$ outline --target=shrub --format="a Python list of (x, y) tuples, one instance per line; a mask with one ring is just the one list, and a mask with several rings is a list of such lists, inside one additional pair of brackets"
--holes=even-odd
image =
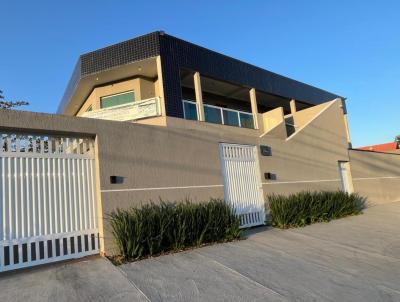
[(350, 215), (354, 215), (359, 214), (364, 206), (364, 199), (357, 194), (349, 194), (342, 191), (329, 192), (329, 191), (315, 192), (304, 191), (286, 196), (280, 195), (271, 195), (267, 197), (266, 207), (269, 208), (271, 223), (273, 226), (281, 228), (298, 227), (318, 222), (327, 221)]
[(161, 253), (180, 250), (187, 247), (199, 246), (206, 243), (229, 241), (240, 238), (239, 220), (230, 206), (222, 200), (212, 199), (208, 202), (196, 204), (186, 200), (180, 203), (166, 203), (161, 201), (159, 204), (150, 203), (139, 208), (133, 207), (127, 210), (118, 209), (109, 215), (111, 228), (114, 237), (121, 256), (126, 260), (132, 260)]

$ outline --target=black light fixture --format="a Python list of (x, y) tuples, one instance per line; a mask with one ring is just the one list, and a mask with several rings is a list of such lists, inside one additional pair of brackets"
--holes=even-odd
[(124, 181), (124, 177), (120, 176), (110, 176), (110, 183), (113, 184), (122, 184)]
[(265, 172), (267, 173), (264, 173), (264, 176), (266, 180), (275, 180), (277, 179), (277, 175), (273, 173), (269, 172)]
[(262, 156), (272, 156), (272, 150), (270, 146), (264, 145), (260, 145), (260, 151)]

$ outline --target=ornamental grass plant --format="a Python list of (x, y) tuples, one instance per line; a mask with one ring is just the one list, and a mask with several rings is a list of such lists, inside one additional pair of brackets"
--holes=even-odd
[(353, 193), (349, 194), (342, 191), (322, 191), (318, 192), (302, 191), (302, 192), (291, 194), (287, 196), (274, 194), (267, 197), (266, 206), (270, 214), (270, 221), (272, 226), (280, 228), (300, 227), (318, 222), (328, 221), (346, 216), (359, 214), (365, 205), (365, 199), (357, 194)]
[(111, 229), (120, 254), (125, 261), (138, 259), (172, 251), (176, 251), (191, 247), (196, 247), (208, 243), (232, 241), (240, 238), (239, 221), (232, 208), (225, 201), (218, 199), (211, 199), (209, 202), (194, 203), (189, 200), (177, 203), (170, 203), (164, 202), (147, 204), (140, 207), (133, 207), (129, 209), (118, 209), (109, 215)]

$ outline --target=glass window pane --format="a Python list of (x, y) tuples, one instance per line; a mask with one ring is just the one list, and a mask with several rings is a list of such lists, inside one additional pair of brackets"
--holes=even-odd
[(197, 116), (196, 104), (192, 103), (184, 102), (183, 105), (184, 103), (185, 118), (189, 120), (196, 120), (198, 119)]
[(238, 112), (229, 111), (227, 110), (223, 110), (224, 120), (224, 124), (226, 125), (235, 126), (239, 126), (238, 113)]
[(249, 114), (240, 113), (240, 115), (241, 127), (245, 128), (249, 128), (254, 129), (254, 126), (253, 115)]
[(100, 101), (101, 108), (107, 108), (125, 104), (128, 103), (134, 102), (135, 99), (135, 95), (133, 91), (128, 92), (105, 97), (102, 97)]
[(213, 123), (222, 124), (221, 111), (220, 109), (209, 107), (205, 105), (204, 107), (205, 121), (208, 122)]

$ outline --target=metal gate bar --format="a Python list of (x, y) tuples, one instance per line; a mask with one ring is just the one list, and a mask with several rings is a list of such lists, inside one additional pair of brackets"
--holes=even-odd
[(98, 229), (68, 233), (64, 233), (33, 237), (23, 239), (4, 241), (0, 241), (0, 272), (6, 271), (64, 260), (78, 258), (99, 253), (98, 241)]

